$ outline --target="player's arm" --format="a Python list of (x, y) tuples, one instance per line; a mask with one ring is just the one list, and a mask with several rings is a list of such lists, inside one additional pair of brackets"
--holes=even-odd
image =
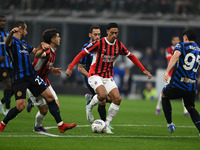
[(5, 44), (7, 47), (11, 46), (11, 43), (13, 38), (13, 34), (17, 32), (21, 29), (21, 25), (20, 27), (16, 27), (12, 29), (8, 35), (5, 40)]
[(66, 74), (67, 76), (71, 76), (73, 67), (79, 62), (80, 62), (80, 60), (88, 54), (90, 53), (85, 49), (86, 50), (81, 51), (73, 60), (71, 64), (69, 65), (67, 71), (66, 69)]
[(143, 71), (143, 73), (147, 75), (149, 80), (150, 78), (151, 80), (152, 74), (148, 71), (147, 71), (141, 63), (136, 56), (130, 53), (129, 53), (127, 57), (138, 67)]
[(54, 68), (53, 66), (49, 68), (51, 69), (50, 70), (55, 74), (58, 76), (60, 76), (62, 73), (61, 68)]
[(167, 68), (164, 74), (163, 80), (167, 83), (168, 82), (169, 74), (168, 76), (169, 72), (175, 64), (179, 59), (179, 58), (181, 54), (181, 52), (177, 50), (176, 50), (172, 56), (170, 60)]
[(78, 71), (82, 74), (87, 77), (88, 75), (88, 73), (85, 69), (85, 64), (78, 63)]
[[(37, 58), (46, 57), (46, 55), (45, 51), (49, 50), (50, 46), (50, 45), (44, 42), (43, 41), (37, 49), (35, 53), (35, 57)], [(41, 50), (39, 50), (39, 47), (41, 47)]]

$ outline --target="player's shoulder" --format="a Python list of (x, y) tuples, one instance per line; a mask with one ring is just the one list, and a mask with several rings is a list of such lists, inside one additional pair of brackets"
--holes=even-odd
[(186, 43), (180, 42), (175, 45), (175, 49), (180, 49), (184, 46), (185, 46)]

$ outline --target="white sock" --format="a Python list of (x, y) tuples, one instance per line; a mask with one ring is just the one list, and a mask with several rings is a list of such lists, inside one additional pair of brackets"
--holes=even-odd
[(61, 126), (63, 123), (63, 121), (62, 121), (57, 124), (59, 126)]
[(105, 121), (106, 125), (109, 125), (112, 120), (117, 113), (119, 109), (119, 105), (117, 105), (113, 103), (111, 103), (109, 108), (107, 118), (106, 119), (106, 123)]
[(158, 101), (156, 107), (156, 109), (161, 109), (161, 101), (162, 103), (161, 93), (159, 97), (158, 96)]
[(42, 122), (43, 122), (45, 116), (40, 113), (40, 111), (38, 111), (37, 115), (36, 113), (35, 122), (35, 127), (38, 127), (42, 126)]
[(93, 107), (94, 106), (100, 103), (100, 102), (97, 97), (97, 93), (95, 96), (94, 95), (91, 101), (91, 102), (86, 106), (92, 109)]
[(1, 101), (0, 100), (0, 105), (3, 105)]
[(185, 106), (184, 105), (183, 99), (182, 98), (182, 102), (184, 110), (184, 114), (187, 113), (188, 113), (188, 112)]

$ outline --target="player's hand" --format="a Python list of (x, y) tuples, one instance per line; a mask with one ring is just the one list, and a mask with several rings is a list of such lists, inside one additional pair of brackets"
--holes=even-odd
[(169, 76), (167, 71), (166, 73), (165, 71), (163, 79), (167, 84), (168, 82)]
[(66, 74), (69, 78), (72, 74), (72, 70), (71, 69), (68, 69), (66, 70)]
[(50, 45), (44, 42), (42, 42), (41, 45), (41, 47), (43, 51), (46, 51), (50, 49)]
[(16, 27), (11, 30), (12, 33), (14, 33), (18, 32), (21, 28), (21, 25), (20, 27)]
[(142, 72), (148, 76), (148, 79), (151, 79), (152, 78), (152, 74), (148, 71), (146, 70)]
[(52, 72), (58, 76), (60, 76), (62, 73), (61, 68), (53, 68)]
[(0, 56), (0, 63), (4, 62), (5, 60), (5, 56)]

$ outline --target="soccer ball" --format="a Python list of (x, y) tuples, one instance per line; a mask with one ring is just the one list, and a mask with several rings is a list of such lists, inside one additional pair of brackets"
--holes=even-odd
[(97, 120), (96, 120), (92, 123), (91, 127), (93, 132), (96, 133), (104, 133), (106, 129), (106, 125), (104, 121), (99, 119)]

